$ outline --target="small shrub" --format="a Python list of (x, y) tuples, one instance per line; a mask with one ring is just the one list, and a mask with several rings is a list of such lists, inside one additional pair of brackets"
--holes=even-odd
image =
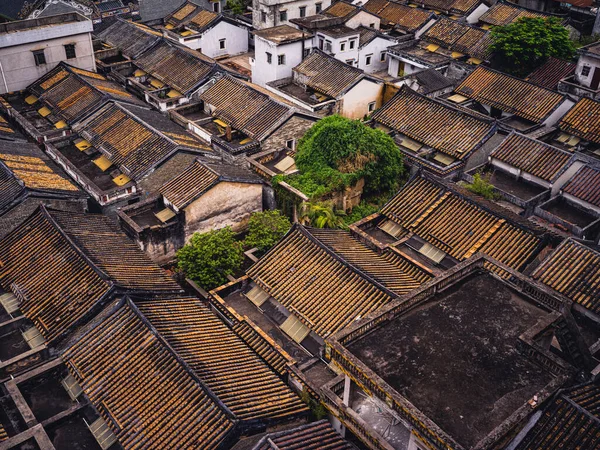
[(489, 182), (489, 176), (487, 177), (482, 176), (480, 173), (476, 173), (473, 178), (473, 182), (465, 186), (471, 192), (475, 194), (483, 197), (488, 200), (494, 200), (500, 197), (494, 190), (494, 186)]

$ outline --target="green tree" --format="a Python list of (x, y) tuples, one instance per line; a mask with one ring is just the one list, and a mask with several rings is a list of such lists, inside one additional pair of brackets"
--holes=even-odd
[(204, 289), (209, 290), (228, 282), (227, 276), (232, 275), (240, 268), (243, 261), (243, 251), (241, 243), (235, 240), (235, 234), (229, 226), (218, 230), (212, 230), (206, 233), (194, 233), (189, 243), (180, 249), (177, 253), (177, 267), (184, 272), (185, 276), (191, 279)]
[[(313, 197), (344, 188), (353, 184), (361, 178), (365, 178), (365, 192), (378, 192), (395, 190), (403, 172), (402, 154), (391, 138), (381, 130), (370, 128), (358, 120), (352, 120), (335, 115), (322, 119), (312, 126), (299, 142), (296, 158), (296, 164), (302, 175), (286, 177), (286, 181), (306, 194)], [(303, 185), (310, 188), (311, 192), (302, 191)]]
[(498, 194), (494, 191), (495, 187), (489, 182), (489, 177), (483, 177), (480, 173), (476, 173), (473, 178), (473, 182), (465, 186), (471, 192), (475, 194), (483, 197), (488, 200), (493, 200), (498, 198)]
[(280, 239), (284, 236), (291, 226), (290, 220), (276, 209), (271, 211), (256, 212), (251, 215), (248, 224), (248, 234), (245, 241), (246, 245), (252, 248), (257, 247), (260, 251), (264, 251), (270, 248)]
[(226, 9), (230, 10), (233, 14), (239, 15), (243, 15), (245, 11), (244, 5), (242, 0), (228, 0), (226, 5)]
[(558, 18), (552, 17), (548, 18), (522, 18), (511, 24), (492, 28), (491, 35), (493, 41), (489, 49), (494, 53), (494, 65), (503, 71), (519, 76), (525, 76), (540, 66), (551, 56), (566, 60), (571, 59), (575, 52), (575, 47), (569, 36), (569, 31), (563, 26)]
[(343, 218), (344, 214), (340, 214), (336, 212), (331, 204), (327, 202), (309, 202), (302, 204), (301, 221), (306, 222), (307, 224), (316, 228), (344, 228), (345, 224)]

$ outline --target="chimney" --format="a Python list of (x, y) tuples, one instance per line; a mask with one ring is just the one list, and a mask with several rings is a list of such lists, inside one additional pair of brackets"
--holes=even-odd
[(231, 142), (232, 138), (232, 130), (230, 125), (227, 125), (225, 132), (225, 137), (226, 141)]

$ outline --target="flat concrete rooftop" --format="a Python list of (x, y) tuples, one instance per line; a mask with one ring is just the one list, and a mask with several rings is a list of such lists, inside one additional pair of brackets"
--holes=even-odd
[(489, 273), (474, 275), (445, 291), (420, 307), (381, 325), (370, 333), (348, 345), (348, 350), (464, 447), (469, 449), (486, 436), (551, 381), (553, 376), (517, 351), (516, 344), (519, 336), (548, 314), (527, 301)]

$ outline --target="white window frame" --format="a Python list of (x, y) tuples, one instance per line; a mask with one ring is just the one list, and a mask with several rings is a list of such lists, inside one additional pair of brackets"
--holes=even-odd
[(368, 103), (368, 112), (371, 113), (376, 109), (376, 103), (375, 101)]
[(370, 66), (372, 63), (372, 58), (373, 54), (369, 54), (365, 56), (365, 64), (366, 66)]
[(219, 49), (222, 50), (226, 50), (226, 38), (222, 38), (224, 39), (219, 39)]
[(277, 64), (278, 66), (285, 65), (286, 63), (286, 56), (285, 54), (281, 54), (277, 56)]

